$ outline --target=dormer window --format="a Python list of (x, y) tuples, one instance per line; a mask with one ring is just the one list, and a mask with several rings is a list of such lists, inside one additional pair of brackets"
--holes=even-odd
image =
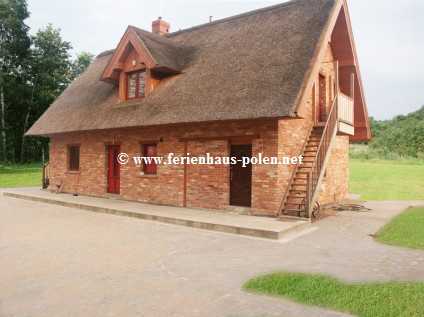
[(133, 72), (127, 74), (127, 87), (126, 92), (127, 90), (126, 99), (128, 100), (132, 99), (136, 99), (145, 97), (146, 89), (146, 73), (143, 69), (143, 71), (139, 71)]
[[(102, 75), (101, 80), (112, 84), (118, 87), (118, 103), (123, 104), (127, 101), (147, 97), (162, 83), (168, 78), (181, 73), (183, 63), (180, 59), (181, 48), (170, 39), (130, 26), (129, 26), (110, 59)], [(161, 28), (167, 25), (163, 20), (159, 20)], [(167, 32), (159, 32), (163, 34)]]

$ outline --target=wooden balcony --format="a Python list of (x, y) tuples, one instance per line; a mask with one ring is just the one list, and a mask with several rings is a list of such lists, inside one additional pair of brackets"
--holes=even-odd
[(354, 103), (352, 98), (338, 91), (338, 122), (339, 120), (338, 129), (338, 134), (354, 135)]

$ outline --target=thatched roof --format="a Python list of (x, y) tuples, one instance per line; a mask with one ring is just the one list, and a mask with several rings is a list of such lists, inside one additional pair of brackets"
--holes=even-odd
[[(174, 61), (179, 65), (184, 65), (180, 74), (167, 81), (146, 98), (118, 104), (118, 87), (99, 80), (114, 51), (109, 51), (99, 55), (84, 74), (77, 78), (57, 99), (27, 133), (29, 135), (46, 135), (65, 132), (88, 130), (223, 120), (237, 120), (257, 118), (276, 118), (293, 115), (298, 99), (307, 80), (308, 71), (313, 63), (320, 40), (336, 1), (332, 0), (297, 0), (266, 8), (169, 34), (158, 41), (157, 36), (149, 37), (148, 32), (134, 28), (147, 46), (159, 56), (163, 46), (167, 47), (166, 54), (161, 56), (168, 64)], [(169, 52), (174, 49), (185, 54), (174, 60), (168, 60)]]
[(185, 58), (184, 57), (185, 53), (183, 48), (170, 39), (138, 28), (133, 26), (130, 26), (135, 32), (139, 38), (143, 43), (149, 52), (156, 63), (156, 68), (164, 68), (175, 71), (179, 72), (183, 70)]

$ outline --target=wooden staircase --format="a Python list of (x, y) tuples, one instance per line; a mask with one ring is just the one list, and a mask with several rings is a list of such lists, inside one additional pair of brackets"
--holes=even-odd
[(318, 150), (319, 143), (321, 139), (324, 126), (314, 126), (310, 131), (303, 148), (301, 155), (303, 158), (303, 164), (298, 164), (295, 168), (292, 179), (289, 185), (282, 211), (283, 214), (288, 215), (300, 216), (305, 217), (307, 213), (307, 185), (308, 173), (310, 172)]
[(329, 113), (325, 125), (311, 125), (300, 154), (303, 158), (302, 164), (299, 163), (295, 168), (287, 188), (285, 195), (278, 211), (278, 216), (283, 216), (311, 217), (314, 206), (316, 204), (320, 186), (327, 166), (331, 151), (332, 145), (337, 133), (338, 127), (338, 119), (337, 98), (336, 96)]

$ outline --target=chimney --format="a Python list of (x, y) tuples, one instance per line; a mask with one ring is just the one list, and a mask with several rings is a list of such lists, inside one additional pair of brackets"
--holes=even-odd
[(152, 32), (159, 35), (165, 35), (163, 34), (169, 33), (170, 28), (170, 24), (162, 19), (161, 17), (158, 17), (158, 20), (153, 21), (152, 24)]

